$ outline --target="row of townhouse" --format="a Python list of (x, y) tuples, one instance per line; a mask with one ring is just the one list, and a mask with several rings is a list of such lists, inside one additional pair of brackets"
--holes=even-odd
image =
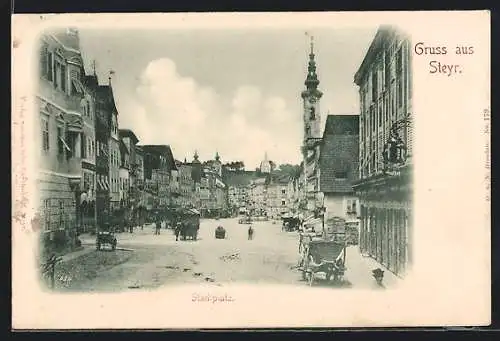
[(171, 172), (176, 169), (171, 149), (168, 145), (138, 145), (139, 140), (132, 130), (119, 128), (118, 112), (110, 76), (105, 83), (97, 77), (95, 67), (91, 70), (86, 69), (80, 48), (78, 31), (74, 29), (58, 29), (44, 32), (40, 37), (39, 56), (39, 84), (36, 96), (39, 115), (39, 133), (34, 137), (39, 143), (38, 163), (39, 167), (38, 185), (39, 203), (38, 215), (42, 232), (43, 250), (70, 249), (76, 245), (78, 233), (95, 228), (115, 214), (122, 214), (126, 209), (130, 212), (139, 207), (151, 207), (170, 204), (170, 184)]
[(359, 220), (360, 249), (363, 254), (370, 256), (396, 275), (403, 276), (411, 263), (412, 205), (412, 131), (411, 50), (408, 36), (393, 27), (382, 26), (378, 30), (354, 79), (354, 83), (359, 87), (360, 115), (328, 115), (323, 130), (321, 124), (320, 100), (323, 94), (318, 88), (319, 82), (313, 44), (309, 56), (308, 72), (305, 82), (306, 89), (302, 93), (304, 112), (304, 128), (302, 173), (299, 182), (299, 208), (309, 215), (321, 216), (323, 221), (336, 217)]

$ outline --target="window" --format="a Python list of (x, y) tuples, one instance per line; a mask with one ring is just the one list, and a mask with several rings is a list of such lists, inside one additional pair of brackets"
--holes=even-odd
[(61, 229), (65, 229), (65, 209), (64, 202), (63, 200), (59, 200), (59, 228)]
[(60, 64), (56, 61), (54, 63), (54, 87), (57, 89), (59, 87), (60, 83), (60, 72), (61, 72), (60, 68)]
[(87, 156), (87, 139), (84, 134), (83, 136), (82, 134), (81, 143), (81, 156), (82, 158), (86, 158)]
[(40, 72), (41, 76), (46, 77), (47, 77), (48, 63), (48, 48), (46, 44), (43, 44), (43, 45), (40, 50)]
[(282, 200), (281, 203), (282, 206), (285, 206), (286, 205), (286, 201), (284, 200)]
[(282, 189), (282, 194), (286, 194), (286, 189)]
[(351, 199), (353, 200), (347, 200), (347, 213), (348, 213), (352, 214), (357, 213), (357, 204), (356, 199)]
[(66, 92), (67, 76), (67, 72), (66, 74), (67, 68), (66, 70), (66, 66), (67, 65), (61, 64), (61, 90), (64, 92)]
[(47, 58), (47, 67), (46, 72), (47, 70), (46, 76), (49, 81), (53, 81), (53, 75), (54, 71), (53, 66), (53, 53), (49, 52), (48, 51)]
[(63, 128), (59, 126), (57, 128), (58, 150), (58, 154), (60, 155), (63, 155), (64, 153), (64, 147), (63, 132)]
[(378, 75), (376, 71), (372, 72), (372, 101), (376, 101), (377, 97), (378, 81)]
[(315, 109), (316, 108), (312, 107), (310, 109), (310, 120), (315, 120)]
[(49, 123), (48, 118), (42, 118), (41, 124), (42, 126), (42, 145), (43, 151), (48, 151), (49, 149)]

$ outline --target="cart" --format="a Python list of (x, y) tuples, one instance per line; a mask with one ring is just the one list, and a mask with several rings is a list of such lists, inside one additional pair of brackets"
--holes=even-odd
[(252, 223), (252, 219), (249, 217), (243, 217), (239, 219), (238, 223), (241, 224), (250, 224)]
[(321, 239), (317, 240), (312, 239), (305, 243), (301, 253), (301, 258), (299, 262), (299, 270), (302, 271), (302, 278), (307, 281), (311, 286), (317, 273), (324, 273), (327, 281), (329, 281), (333, 278), (334, 282), (341, 282), (343, 278), (346, 269), (345, 265), (346, 255), (346, 246), (344, 242), (333, 241)]
[(101, 250), (104, 245), (106, 245), (110, 247), (113, 251), (116, 249), (117, 241), (116, 237), (112, 231), (100, 231), (97, 233), (96, 244), (96, 248), (97, 250)]
[(215, 238), (218, 239), (225, 239), (226, 234), (226, 230), (221, 226), (218, 226), (215, 231)]

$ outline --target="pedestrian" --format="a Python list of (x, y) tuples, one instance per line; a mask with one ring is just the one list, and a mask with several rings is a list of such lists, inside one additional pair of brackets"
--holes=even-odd
[(252, 240), (253, 238), (253, 234), (254, 232), (252, 227), (251, 224), (248, 230), (248, 240)]
[(177, 242), (181, 231), (181, 223), (179, 222), (177, 222), (175, 228), (175, 234), (176, 240)]
[(161, 220), (159, 216), (156, 217), (155, 231), (155, 235), (160, 235), (161, 225)]

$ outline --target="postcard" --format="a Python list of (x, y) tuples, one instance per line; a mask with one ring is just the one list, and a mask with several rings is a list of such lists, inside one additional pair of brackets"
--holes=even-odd
[(490, 15), (489, 11), (409, 12), (61, 14), (13, 15), (12, 198), (12, 306), (14, 330), (59, 329), (163, 329), (462, 326), (487, 326), (491, 320), (490, 227)]

